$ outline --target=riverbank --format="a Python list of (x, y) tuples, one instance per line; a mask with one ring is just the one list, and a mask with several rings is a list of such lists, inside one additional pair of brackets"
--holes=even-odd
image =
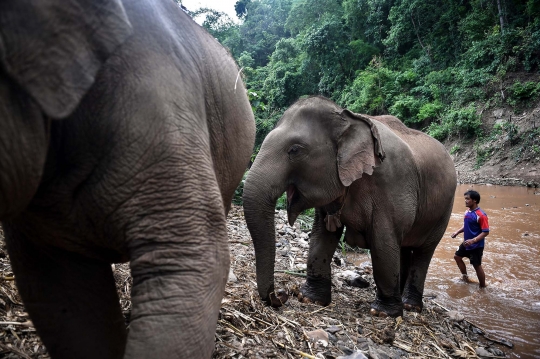
[[(367, 358), (378, 359), (410, 357), (459, 357), (463, 358), (486, 357), (504, 357), (503, 347), (497, 344), (481, 329), (458, 312), (448, 311), (438, 303), (435, 296), (426, 294), (422, 313), (405, 312), (401, 318), (378, 318), (369, 315), (370, 303), (374, 300), (376, 287), (373, 280), (371, 263), (367, 255), (357, 252), (352, 258), (338, 249), (332, 264), (333, 278), (332, 303), (326, 307), (301, 303), (295, 297), (303, 280), (308, 243), (309, 224), (298, 221), (295, 227), (287, 226), (285, 211), (278, 212), (276, 216), (277, 231), (276, 246), (276, 286), (289, 294), (289, 300), (279, 309), (270, 308), (261, 302), (257, 294), (253, 245), (244, 220), (242, 207), (233, 206), (227, 222), (231, 255), (231, 269), (217, 325), (214, 358)], [(2, 235), (0, 230), (0, 358), (50, 358), (38, 337), (18, 295)], [(113, 266), (121, 307), (128, 324), (131, 310), (131, 279), (128, 263)], [(367, 288), (352, 286), (357, 282), (363, 282)]]
[(506, 107), (497, 107), (482, 109), (478, 112), (482, 121), (482, 135), (474, 139), (455, 137), (445, 141), (444, 144), (454, 161), (459, 183), (466, 184), (478, 184), (483, 183), (496, 185), (525, 186), (536, 188), (540, 187), (540, 101), (525, 109), (521, 109)]

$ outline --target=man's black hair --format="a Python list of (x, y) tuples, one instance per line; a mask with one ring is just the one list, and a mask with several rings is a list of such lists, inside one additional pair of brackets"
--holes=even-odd
[(476, 191), (472, 190), (468, 190), (468, 191), (464, 193), (464, 196), (466, 196), (468, 195), (471, 199), (476, 201), (478, 205), (480, 202), (480, 194)]

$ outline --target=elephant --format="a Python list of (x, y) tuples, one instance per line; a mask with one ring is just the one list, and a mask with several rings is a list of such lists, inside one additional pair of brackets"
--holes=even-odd
[[(237, 66), (225, 47), (191, 19), (173, 0), (39, 0), (7, 0), (0, 3), (0, 218), (19, 294), (38, 333), (52, 358), (210, 358), (214, 348), (214, 336), (230, 263), (226, 226), (226, 219), (235, 190), (249, 163), (255, 139), (255, 119)], [(131, 296), (132, 306), (128, 329), (120, 307), (111, 264), (129, 262), (133, 281)]]
[(277, 293), (274, 284), (275, 244), (274, 210), (277, 198), (286, 191), (288, 222), (293, 225), (299, 214), (306, 209), (315, 208), (314, 222), (309, 240), (309, 249), (307, 261), (307, 277), (298, 295), (300, 301), (328, 305), (331, 301), (331, 263), (342, 234), (349, 245), (370, 249), (376, 288), (376, 299), (371, 305), (371, 315), (399, 317), (406, 310), (421, 311), (424, 284), (429, 264), (436, 247), (443, 235), (450, 217), (457, 180), (452, 159), (442, 144), (424, 133), (408, 128), (397, 118), (389, 115), (375, 116), (354, 113), (323, 97), (316, 96), (299, 100), (286, 110), (274, 128), (264, 140), (245, 181), (243, 198), (245, 218), (254, 244), (258, 292), (262, 299), (273, 306), (280, 306), (286, 293)]

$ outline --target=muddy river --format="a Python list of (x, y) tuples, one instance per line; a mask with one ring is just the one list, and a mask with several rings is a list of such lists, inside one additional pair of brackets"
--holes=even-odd
[[(460, 311), (468, 319), (476, 323), (496, 337), (503, 338), (514, 343), (514, 350), (503, 349), (510, 358), (540, 358), (540, 189), (528, 189), (524, 187), (513, 187), (482, 185), (459, 185), (457, 189), (451, 219), (444, 237), (438, 247), (431, 263), (426, 284), (426, 294), (436, 295), (435, 301), (447, 308)], [(482, 265), (486, 275), (487, 288), (480, 290), (477, 284), (465, 284), (452, 256), (463, 239), (462, 234), (455, 239), (450, 238), (451, 234), (462, 226), (465, 208), (463, 194), (467, 189), (474, 189), (481, 194), (480, 206), (489, 216), (490, 233), (486, 240)], [(470, 278), (477, 281), (474, 269), (465, 258)]]

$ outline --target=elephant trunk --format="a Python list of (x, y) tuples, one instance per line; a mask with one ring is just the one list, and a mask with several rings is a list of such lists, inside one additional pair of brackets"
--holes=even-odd
[(280, 195), (285, 191), (284, 187), (285, 185), (284, 181), (279, 181), (285, 177), (279, 175), (282, 170), (269, 165), (263, 161), (255, 161), (245, 181), (243, 198), (245, 217), (248, 228), (252, 237), (255, 251), (257, 283), (259, 293), (262, 299), (274, 306), (280, 306), (284, 301), (282, 295), (276, 295), (274, 291), (275, 239), (275, 230), (274, 215), (276, 202)]
[(24, 210), (36, 192), (40, 183), (46, 158), (48, 142), (48, 120), (44, 119), (39, 108), (30, 97), (17, 90), (16, 85), (5, 79), (0, 70), (0, 221), (13, 218)]

